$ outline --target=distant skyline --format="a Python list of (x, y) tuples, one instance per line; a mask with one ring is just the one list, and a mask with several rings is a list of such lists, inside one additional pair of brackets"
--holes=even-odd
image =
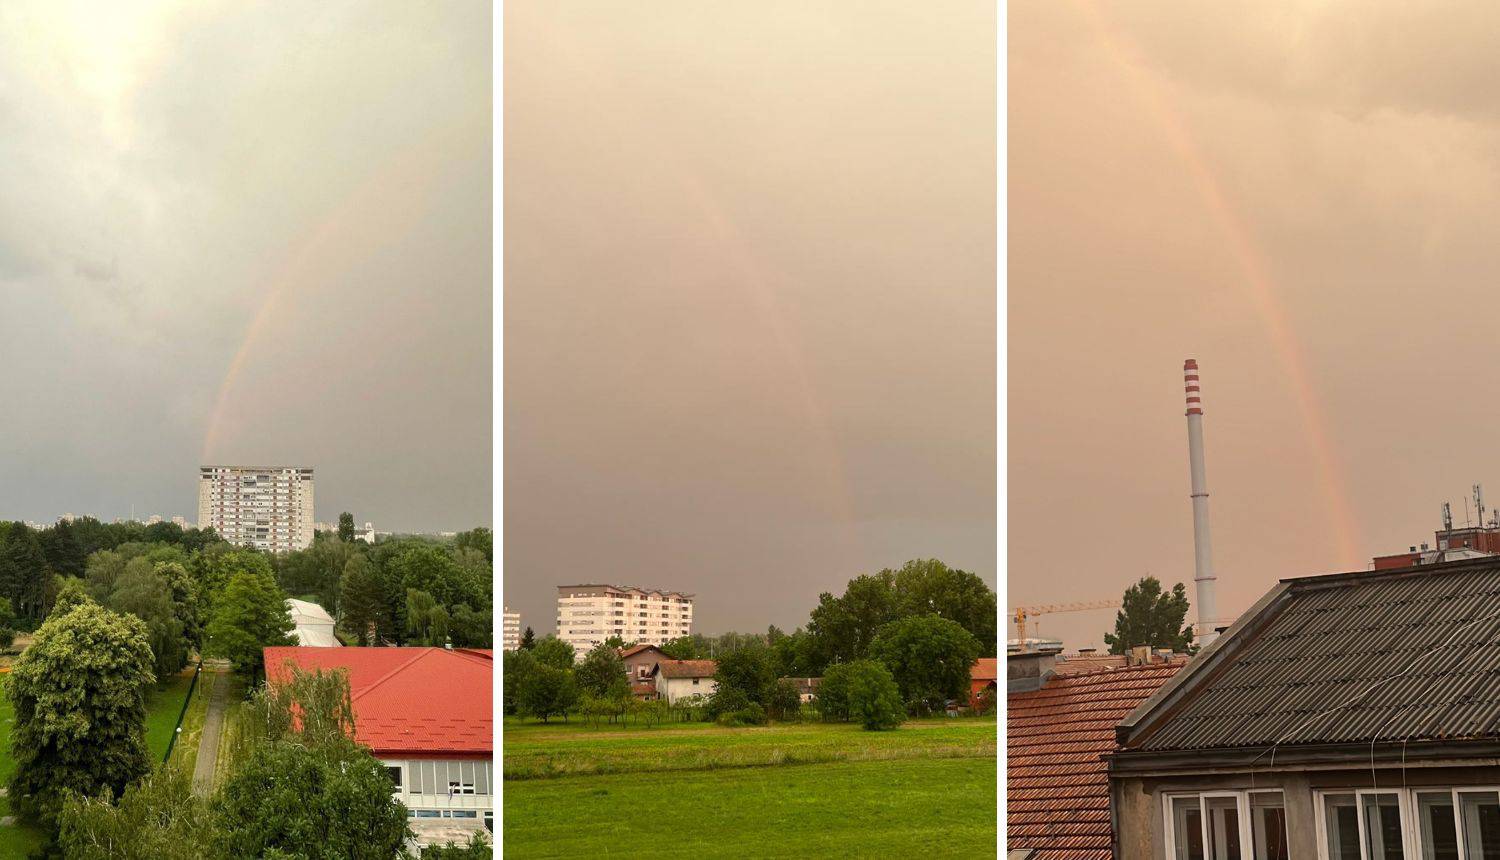
[[(1500, 6), (1479, 3), (1313, 2), (1185, 5), (1174, 2), (1010, 3), (1008, 108), (1009, 606), (1115, 599), (1146, 573), (1195, 592), (1182, 363), (1191, 356), (1201, 365), (1207, 481), (1221, 620), (1230, 621), (1284, 577), (1365, 569), (1373, 558), (1431, 540), (1443, 501), (1452, 501), (1459, 522), (1471, 484), (1482, 483), (1500, 500), (1500, 469), (1492, 458), (1500, 405), (1487, 386), (1500, 316), (1494, 285), (1500, 254), (1493, 227), (1500, 215), (1500, 115), (1493, 87), (1494, 57), (1500, 54)], [(1115, 613), (1095, 610), (1041, 617), (1040, 630), (1072, 647), (1101, 644)]]
[(564, 1), (505, 7), (505, 466), (504, 599), (540, 635), (555, 630), (555, 586), (586, 581), (694, 592), (694, 630), (709, 633), (803, 626), (821, 591), (841, 592), (849, 578), (929, 556), (996, 582), (996, 11), (990, 2), (945, 3), (943, 15), (910, 3), (819, 5), (784, 0), (735, 6), (680, 2), (615, 5)]
[(463, 529), (492, 522), (492, 84), (490, 3), (284, 2), (249, 5), (7, 3), (0, 12), (0, 212), (0, 350), (0, 518), (49, 521), (67, 511), (108, 520), (135, 512), (195, 517), (197, 468), (217, 461), (312, 464), (318, 471), (317, 518), (330, 521), (346, 509), (357, 519), (422, 531)]

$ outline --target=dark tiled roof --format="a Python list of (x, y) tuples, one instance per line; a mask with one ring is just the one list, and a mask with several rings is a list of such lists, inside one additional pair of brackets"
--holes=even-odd
[(663, 660), (658, 663), (654, 671), (667, 678), (698, 678), (713, 677), (716, 672), (716, 660)]
[(1109, 777), (1101, 756), (1115, 750), (1115, 725), (1183, 667), (1181, 663), (1100, 670), (1090, 673), (1051, 677), (1040, 690), (1009, 694), (1007, 718), (1007, 843), (1009, 848), (1035, 848), (1035, 860), (1106, 860), (1110, 859)]
[(1267, 604), (1256, 617), (1244, 620), (1246, 639), (1196, 665), (1185, 678), (1181, 703), (1165, 714), (1159, 727), (1142, 721), (1142, 739), (1129, 745), (1136, 750), (1184, 750), (1303, 744), (1371, 743), (1388, 741), (1488, 739), (1500, 737), (1500, 563), (1489, 561), (1289, 580), (1285, 595)]

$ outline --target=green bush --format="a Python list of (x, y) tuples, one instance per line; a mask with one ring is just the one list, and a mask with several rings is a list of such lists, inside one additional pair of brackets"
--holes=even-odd
[(14, 643), (16, 635), (16, 631), (7, 627), (5, 628), (0, 628), (0, 649), (9, 649)]
[(707, 702), (707, 715), (709, 719), (717, 720), (722, 715), (744, 710), (751, 704), (749, 697), (737, 687), (719, 688)]
[(987, 716), (995, 714), (997, 705), (997, 689), (987, 688), (981, 692), (977, 698), (977, 707), (976, 712), (981, 715)]
[(758, 726), (767, 724), (766, 710), (759, 704), (752, 702), (745, 707), (734, 711), (721, 713), (716, 720), (717, 724), (723, 726)]
[(858, 720), (867, 730), (893, 729), (902, 722), (905, 710), (900, 692), (890, 671), (882, 664), (868, 659), (829, 666), (819, 689), (819, 707), (824, 719)]
[(767, 711), (772, 718), (782, 721), (797, 720), (801, 704), (800, 695), (794, 682), (787, 679), (780, 679), (775, 683), (770, 692), (767, 704)]

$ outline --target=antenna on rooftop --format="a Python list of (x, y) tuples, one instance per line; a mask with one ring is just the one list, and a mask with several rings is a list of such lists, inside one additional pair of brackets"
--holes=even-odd
[(1466, 528), (1471, 526), (1470, 514), (1468, 500), (1466, 497), (1464, 501), (1465, 512), (1465, 516)]
[(1477, 483), (1472, 487), (1475, 500), (1478, 524), (1482, 528), (1484, 524), (1484, 516), (1485, 508), (1482, 496), (1482, 485)]
[(1453, 523), (1450, 503), (1446, 502), (1442, 505), (1442, 519), (1444, 531), (1451, 531), (1453, 527)]

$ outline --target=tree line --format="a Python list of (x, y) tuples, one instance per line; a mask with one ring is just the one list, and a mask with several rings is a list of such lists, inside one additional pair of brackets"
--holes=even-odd
[[(682, 717), (713, 719), (730, 726), (799, 718), (802, 702), (790, 678), (822, 678), (814, 708), (823, 719), (854, 720), (872, 729), (892, 728), (908, 715), (923, 715), (942, 710), (951, 699), (967, 700), (973, 661), (997, 654), (996, 595), (979, 577), (928, 558), (850, 580), (842, 595), (823, 592), (806, 625), (787, 634), (772, 625), (765, 634), (690, 635), (666, 642), (660, 649), (673, 660), (715, 659), (716, 694), (677, 710)], [(662, 717), (644, 706), (632, 706), (630, 685), (617, 650), (633, 644), (612, 636), (575, 664), (574, 646), (550, 636), (537, 640), (528, 627), (519, 650), (504, 654), (504, 712), (547, 720), (577, 712), (589, 719), (602, 714), (623, 719), (634, 711), (648, 722)]]

